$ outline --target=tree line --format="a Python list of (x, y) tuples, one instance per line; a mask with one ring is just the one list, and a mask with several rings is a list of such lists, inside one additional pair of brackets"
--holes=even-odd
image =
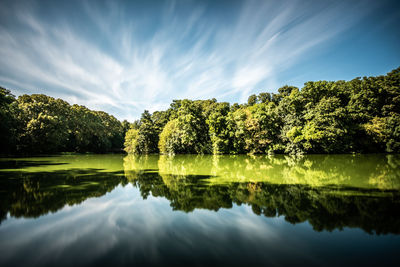
[(129, 129), (130, 125), (127, 121), (121, 122), (114, 117), (102, 111), (94, 111), (80, 105), (71, 105), (64, 100), (58, 99), (41, 94), (23, 95), (17, 98), (7, 89), (0, 87), (0, 145), (2, 154), (14, 154), (18, 153), (29, 154), (34, 154), (64, 152), (91, 152), (100, 153), (118, 151), (122, 150), (125, 132)]
[(27, 153), (32, 154), (62, 152), (92, 152), (99, 153), (124, 150), (129, 153), (142, 154), (158, 153), (167, 154), (242, 154), (287, 153), (295, 154), (308, 153), (346, 153), (357, 152), (364, 153), (379, 152), (396, 153), (400, 152), (400, 67), (384, 76), (358, 78), (348, 81), (327, 81), (307, 82), (302, 89), (292, 86), (284, 86), (278, 89), (278, 93), (262, 93), (250, 96), (245, 104), (219, 102), (215, 99), (203, 100), (173, 100), (168, 110), (152, 112), (144, 111), (140, 119), (132, 123), (125, 121), (121, 122), (114, 117), (102, 111), (94, 111), (79, 105), (71, 105), (64, 101), (41, 94), (23, 95), (17, 98), (7, 89), (0, 87), (0, 144), (2, 154)]
[(144, 154), (154, 153), (171, 154), (189, 153), (198, 154), (238, 154), (289, 153), (293, 154), (310, 153), (368, 153), (379, 152), (396, 153), (400, 152), (400, 67), (385, 75), (359, 78), (348, 81), (325, 81), (307, 82), (302, 89), (292, 86), (284, 86), (278, 89), (278, 93), (262, 93), (250, 96), (245, 104), (230, 104), (226, 102), (219, 102), (215, 99), (207, 100), (174, 100), (166, 111), (157, 111), (152, 114), (145, 110), (140, 119), (135, 122), (126, 134), (124, 146), (127, 153)]

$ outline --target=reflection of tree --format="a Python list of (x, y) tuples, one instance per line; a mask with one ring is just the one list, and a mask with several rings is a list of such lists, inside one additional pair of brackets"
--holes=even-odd
[[(396, 189), (398, 185), (397, 163), (396, 158), (387, 157), (377, 161), (372, 157), (341, 157), (329, 156), (321, 158), (311, 156), (294, 161), (283, 157), (245, 157), (241, 159), (234, 156), (223, 157), (213, 156), (187, 156), (169, 157), (161, 156), (158, 161), (158, 174), (154, 168), (155, 157), (147, 160), (141, 157), (132, 158), (143, 168), (137, 171), (132, 169), (125, 173), (129, 180), (139, 188), (144, 199), (150, 194), (167, 198), (173, 209), (189, 212), (195, 209), (202, 209), (217, 210), (221, 208), (230, 208), (234, 204), (244, 204), (251, 205), (253, 212), (259, 215), (263, 214), (268, 217), (283, 216), (288, 222), (297, 223), (308, 221), (316, 231), (340, 229), (344, 227), (358, 227), (369, 233), (393, 233), (400, 234), (400, 216), (397, 212), (400, 207), (400, 193)], [(371, 184), (371, 178), (386, 175), (390, 183), (383, 185)], [(259, 172), (267, 176), (272, 182), (259, 181), (246, 176)], [(273, 183), (279, 175), (288, 175), (283, 184)], [(229, 181), (222, 178), (223, 182), (219, 184), (218, 180), (221, 174), (236, 178)], [(318, 176), (326, 179), (333, 176), (333, 181), (317, 182)], [(363, 168), (360, 175), (352, 168), (348, 167), (353, 165)], [(364, 172), (370, 175), (363, 178)], [(154, 166), (147, 169), (142, 166)], [(219, 175), (216, 177), (210, 176), (210, 174)], [(391, 160), (390, 165), (385, 160)], [(305, 183), (309, 180), (310, 184)]]
[[(344, 227), (358, 227), (370, 233), (374, 232), (379, 233), (395, 233), (400, 234), (400, 216), (397, 212), (400, 207), (400, 196), (398, 192), (383, 192), (371, 190), (366, 190), (354, 188), (347, 188), (344, 194), (342, 188), (332, 187), (327, 187), (313, 188), (302, 185), (283, 185), (263, 184), (238, 184), (229, 188), (233, 201), (238, 204), (244, 203), (251, 205), (254, 212), (259, 215), (262, 214), (269, 217), (278, 216), (284, 216), (287, 221), (293, 223), (297, 223), (308, 221), (316, 231), (340, 229)], [(257, 186), (256, 190), (252, 189)]]
[[(174, 157), (159, 156), (158, 167), (160, 174), (172, 174), (177, 176), (198, 175), (214, 176), (207, 181), (212, 184), (227, 184), (241, 182), (266, 182), (276, 184), (301, 184), (315, 187), (335, 185), (339, 186), (343, 185), (368, 189), (400, 190), (400, 155), (325, 155), (308, 155), (301, 158), (293, 158), (286, 155), (267, 156), (263, 155), (257, 156), (237, 155), (233, 156), (187, 155), (178, 155)], [(178, 181), (164, 181), (168, 183), (173, 183)], [(151, 164), (154, 169), (154, 157)]]
[(119, 183), (126, 184), (127, 182), (121, 172), (105, 172), (95, 169), (75, 169), (71, 170), (63, 170), (47, 172), (30, 172), (18, 171), (0, 172), (0, 186), (2, 189), (0, 193), (1, 220), (4, 220), (9, 212), (11, 216), (20, 217), (37, 217), (48, 213), (57, 211), (67, 205), (72, 205), (80, 203), (88, 198), (101, 196), (108, 192), (112, 191)]
[[(144, 200), (150, 195), (169, 199), (172, 209), (188, 212), (199, 209), (217, 210), (243, 204), (250, 205), (254, 213), (268, 217), (283, 216), (288, 222), (295, 223), (308, 221), (316, 231), (340, 229), (344, 227), (358, 227), (368, 232), (400, 234), (400, 215), (397, 211), (400, 207), (399, 178), (400, 161), (398, 156), (392, 155), (383, 157), (365, 156), (308, 156), (298, 159), (281, 156), (274, 157), (262, 156), (180, 156), (172, 157), (152, 155), (141, 157), (129, 155), (124, 160), (124, 173), (117, 171), (113, 172), (94, 169), (55, 170), (46, 172), (0, 171), (0, 217), (3, 221), (9, 212), (14, 217), (35, 217), (59, 210), (66, 205), (78, 204), (88, 198), (101, 196), (115, 188), (120, 183), (124, 185), (130, 182), (139, 189)], [(26, 162), (21, 163), (20, 167), (47, 165), (49, 162)]]
[(269, 156), (214, 156), (212, 160), (209, 157), (210, 165), (213, 164), (212, 173), (218, 177), (210, 180), (210, 183), (217, 184), (236, 182), (266, 182), (276, 184), (302, 184), (317, 187), (335, 185), (340, 186), (344, 185), (363, 188), (377, 188), (385, 190), (400, 190), (400, 159), (399, 155), (389, 155), (385, 156), (379, 155), (328, 155), (324, 156), (320, 155), (308, 155), (297, 159), (285, 155)]
[[(206, 175), (182, 175), (168, 174), (161, 172), (157, 172), (152, 168), (154, 163), (155, 158), (149, 157), (135, 157), (129, 156), (129, 159), (124, 162), (126, 176), (131, 183), (140, 189), (141, 195), (145, 200), (150, 194), (156, 197), (166, 197), (171, 203), (171, 207), (175, 210), (180, 210), (188, 212), (192, 211), (196, 208), (203, 208), (217, 211), (220, 208), (231, 208), (232, 204), (226, 187), (211, 187), (201, 182), (202, 180), (211, 177)], [(157, 164), (162, 165), (165, 157), (161, 157)], [(164, 166), (162, 170), (166, 171), (168, 167), (174, 168), (170, 165)], [(140, 166), (140, 169), (134, 170), (131, 166)], [(180, 170), (174, 170), (179, 172)]]

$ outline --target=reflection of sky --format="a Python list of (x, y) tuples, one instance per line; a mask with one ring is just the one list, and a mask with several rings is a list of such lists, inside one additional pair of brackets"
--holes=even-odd
[(306, 263), (311, 265), (325, 263), (337, 264), (344, 257), (350, 261), (366, 260), (364, 256), (369, 255), (369, 262), (376, 260), (391, 260), (378, 256), (386, 253), (389, 258), (395, 255), (394, 250), (400, 243), (399, 237), (390, 235), (384, 236), (368, 235), (357, 229), (319, 233), (314, 231), (308, 223), (292, 225), (284, 221), (283, 217), (271, 218), (255, 215), (248, 205), (235, 206), (231, 209), (221, 209), (217, 212), (202, 209), (189, 213), (172, 210), (167, 199), (150, 197), (143, 201), (138, 189), (129, 184), (125, 187), (119, 186), (111, 192), (100, 198), (89, 199), (79, 205), (65, 207), (56, 213), (43, 216), (36, 219), (23, 219), (7, 218), (0, 227), (0, 265), (32, 265), (55, 264), (59, 266), (72, 264), (76, 265), (83, 264), (105, 265), (111, 262), (120, 263), (156, 264), (197, 262), (202, 264), (224, 262), (241, 265), (261, 262), (273, 264)]

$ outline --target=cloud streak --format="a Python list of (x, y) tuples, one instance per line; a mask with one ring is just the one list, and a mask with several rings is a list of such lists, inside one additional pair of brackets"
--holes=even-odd
[(79, 11), (72, 19), (68, 17), (68, 12), (56, 10), (52, 19), (41, 16), (43, 8), (39, 4), (22, 8), (20, 4), (7, 9), (8, 14), (0, 26), (0, 83), (18, 93), (43, 93), (96, 109), (104, 110), (122, 119), (134, 120), (144, 109), (155, 110), (167, 108), (172, 99), (206, 99), (215, 97), (224, 101), (245, 101), (248, 95), (258, 88), (266, 90), (275, 89), (283, 84), (276, 80), (276, 74), (285, 71), (305, 58), (322, 44), (335, 39), (369, 12), (370, 8), (364, 7), (363, 2), (349, 1), (342, 3), (318, 1), (245, 1), (226, 6), (222, 9), (202, 3), (168, 2), (153, 9), (124, 3), (105, 2), (103, 6), (91, 6), (92, 2), (74, 3)]

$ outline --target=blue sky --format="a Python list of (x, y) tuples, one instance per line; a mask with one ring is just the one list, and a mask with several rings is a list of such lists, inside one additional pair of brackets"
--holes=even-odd
[(166, 109), (173, 99), (203, 99), (216, 98), (220, 101), (245, 102), (250, 94), (262, 92), (276, 92), (278, 88), (286, 84), (300, 87), (308, 80), (347, 80), (360, 76), (382, 75), (400, 66), (400, 1), (379, 0), (339, 1), (328, 0), (234, 1), (142, 1), (0, 1), (0, 86), (8, 88), (16, 95), (36, 93), (42, 93), (99, 110), (103, 110), (121, 119), (133, 120), (139, 118), (144, 109), (152, 111)]

